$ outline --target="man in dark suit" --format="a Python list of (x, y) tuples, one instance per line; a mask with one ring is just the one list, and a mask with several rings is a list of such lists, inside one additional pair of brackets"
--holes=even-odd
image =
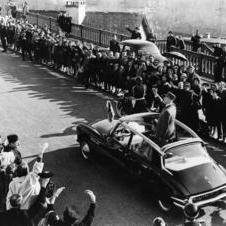
[(176, 111), (176, 107), (174, 103), (172, 102), (175, 100), (175, 96), (173, 93), (169, 92), (168, 92), (163, 99), (165, 106), (160, 115), (159, 118), (156, 129), (156, 135), (160, 145), (164, 145), (168, 143), (174, 139), (175, 137), (175, 125)]
[(171, 50), (171, 46), (176, 46), (176, 40), (174, 36), (172, 31), (169, 31), (167, 38), (166, 44), (167, 52), (170, 52)]

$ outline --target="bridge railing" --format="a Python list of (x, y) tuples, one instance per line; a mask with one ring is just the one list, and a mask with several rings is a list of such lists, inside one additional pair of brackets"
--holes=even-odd
[(186, 65), (190, 65), (189, 64), (193, 65), (198, 73), (199, 74), (204, 77), (214, 80), (214, 69), (216, 62), (216, 58), (212, 56), (201, 53), (199, 53), (187, 50), (178, 50), (177, 48), (171, 47), (172, 51), (178, 51), (185, 55), (187, 57), (188, 61), (189, 62), (185, 62)]
[[(73, 37), (79, 39), (83, 41), (91, 42), (98, 45), (105, 47), (109, 47), (110, 41), (115, 36), (117, 36), (117, 39), (121, 41), (130, 38), (125, 35), (107, 31), (94, 28), (81, 25), (73, 24), (72, 25), (72, 32), (70, 33), (71, 37)], [(35, 24), (41, 27), (45, 25), (47, 25), (50, 29), (50, 30), (55, 32), (58, 30), (58, 26), (57, 21), (55, 18), (49, 17), (43, 15), (31, 13), (27, 13), (27, 19), (30, 23)]]
[[(208, 45), (202, 44), (201, 49), (202, 52), (195, 52), (191, 51), (192, 49), (192, 44), (190, 40), (185, 40), (185, 50), (181, 50), (173, 47), (172, 50), (181, 52), (183, 54), (188, 58), (187, 64), (191, 64), (195, 66), (199, 74), (210, 79), (214, 79), (214, 67), (216, 60), (216, 58), (212, 56), (212, 49)], [(103, 30), (87, 27), (82, 25), (72, 24), (72, 28), (71, 37), (85, 41), (105, 47), (109, 47), (110, 40), (116, 35), (118, 40), (122, 41), (130, 37), (124, 35)], [(35, 24), (41, 27), (47, 24), (51, 31), (57, 32), (58, 28), (57, 20), (54, 18), (45, 16), (38, 14), (28, 13), (27, 19), (30, 23)], [(160, 50), (161, 53), (166, 52), (166, 40), (157, 40), (156, 44)]]

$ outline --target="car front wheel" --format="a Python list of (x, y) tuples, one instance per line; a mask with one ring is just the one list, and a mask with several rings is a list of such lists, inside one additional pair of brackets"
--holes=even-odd
[(80, 145), (81, 152), (82, 156), (85, 160), (88, 160), (89, 159), (91, 154), (91, 150), (89, 144), (87, 142), (83, 141), (82, 141)]

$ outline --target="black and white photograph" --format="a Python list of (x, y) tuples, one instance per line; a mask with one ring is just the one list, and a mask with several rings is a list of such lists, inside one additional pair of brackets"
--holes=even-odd
[(0, 198), (0, 226), (226, 226), (226, 0), (0, 0)]

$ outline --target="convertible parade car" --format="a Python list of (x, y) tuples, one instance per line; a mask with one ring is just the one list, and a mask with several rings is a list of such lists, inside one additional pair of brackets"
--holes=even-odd
[(176, 120), (176, 137), (174, 142), (167, 144), (162, 147), (158, 145), (158, 141), (155, 135), (155, 130), (159, 114), (151, 112), (129, 115), (116, 120), (109, 121), (108, 119), (89, 124), (82, 123), (77, 126), (77, 139), (80, 144), (81, 153), (84, 159), (88, 159), (97, 151), (111, 157), (135, 175), (141, 177), (152, 184), (151, 189), (158, 191), (159, 195), (158, 202), (161, 208), (166, 211), (171, 209), (174, 205), (183, 209), (187, 203), (192, 203), (199, 207), (207, 206), (220, 200), (223, 200), (226, 196), (226, 170), (212, 159), (207, 152), (205, 143), (195, 132), (181, 122)]

